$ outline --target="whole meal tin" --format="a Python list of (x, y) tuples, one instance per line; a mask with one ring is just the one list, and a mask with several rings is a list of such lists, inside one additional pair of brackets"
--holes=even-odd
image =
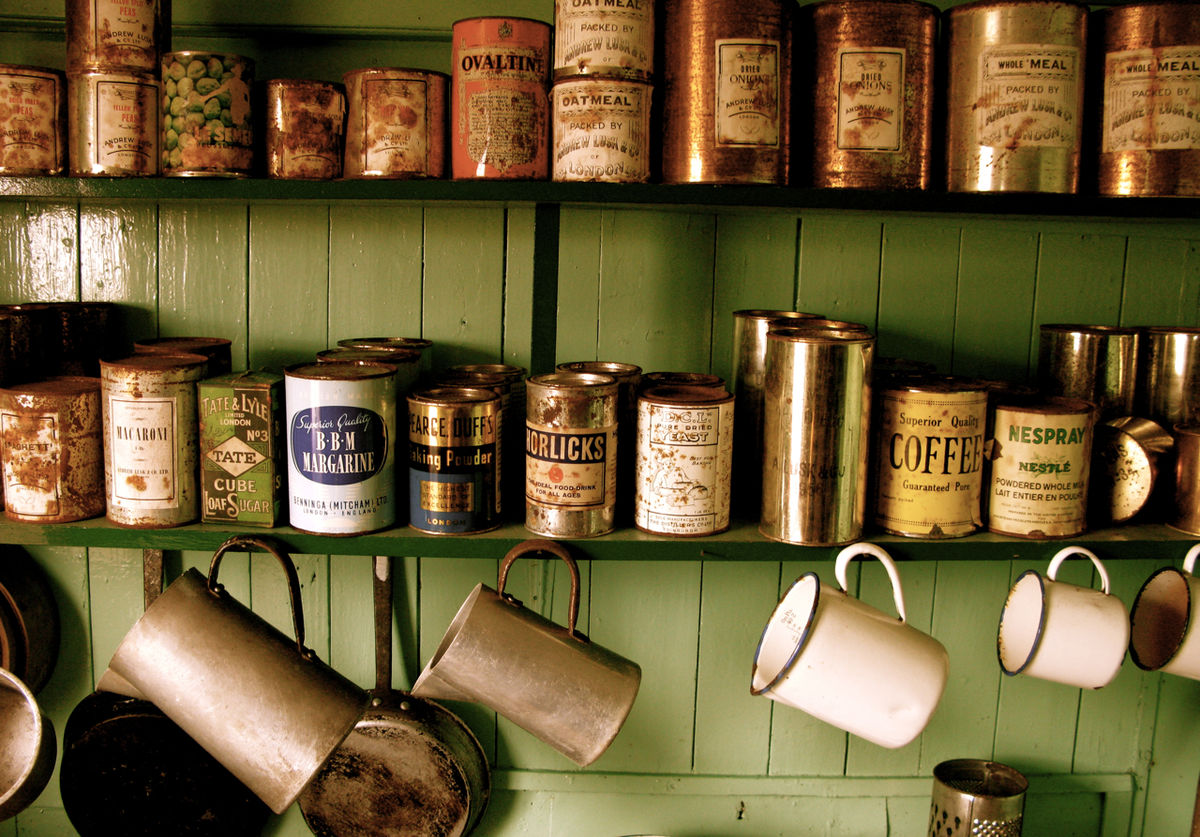
[(157, 77), (149, 74), (110, 71), (89, 71), (67, 75), (68, 169), (73, 176), (154, 176), (160, 173), (161, 124), (160, 103), (162, 86)]
[(201, 336), (185, 336), (181, 337), (169, 337), (147, 338), (134, 342), (134, 353), (191, 353), (203, 355), (209, 360), (205, 376), (216, 376), (229, 373), (232, 369), (232, 341), (226, 338)]
[(162, 173), (171, 176), (204, 176), (245, 177), (252, 173), (255, 137), (252, 116), (251, 93), (255, 65), (252, 59), (240, 55), (194, 51), (177, 51), (163, 54), (161, 65), (163, 92), (163, 124)]
[(266, 83), (266, 111), (265, 143), (266, 173), (268, 178), (320, 180), (338, 178), (342, 175), (346, 113), (346, 95), (342, 85), (316, 80), (274, 79)]
[(443, 73), (414, 69), (392, 68), (366, 68), (345, 73), (343, 78), (348, 100), (344, 172), (347, 178), (440, 178), (446, 175), (449, 76)]
[(197, 481), (198, 420), (196, 383), (204, 376), (208, 360), (200, 354), (140, 354), (116, 361), (101, 361), (105, 480), (107, 489), (107, 518), (116, 525), (138, 528), (165, 528), (192, 522), (199, 516)]
[(949, 191), (1009, 191), (1075, 193), (1079, 181), (1087, 6), (1063, 0), (977, 0), (947, 11), (949, 38), (947, 110), (947, 170)]
[(654, 75), (655, 0), (555, 0), (553, 71), (556, 78), (583, 75), (601, 75), (647, 81)]
[(1103, 97), (1098, 179), (1099, 193), (1106, 195), (1160, 196), (1200, 196), (1200, 123), (1195, 114), (1200, 95), (1200, 10), (1194, 2), (1133, 2), (1099, 9), (1093, 16), (1092, 42), (1099, 44), (1104, 57), (1103, 78), (1094, 80), (1103, 84)]
[(646, 182), (650, 176), (649, 146), (651, 85), (645, 82), (585, 76), (558, 80), (551, 90), (553, 163), (552, 180), (559, 181)]
[(344, 348), (362, 349), (399, 348), (420, 351), (420, 379), (427, 379), (432, 371), (432, 357), (433, 341), (427, 338), (411, 337), (365, 337), (361, 338), (346, 338), (337, 341), (337, 346)]
[(66, 0), (66, 66), (69, 73), (94, 69), (119, 70), (150, 73), (157, 72), (160, 53), (169, 48), (171, 21), (170, 0)]
[(994, 412), (994, 438), (991, 444), (991, 475), (988, 506), (988, 529), (995, 533), (1027, 538), (1054, 538), (1075, 536), (1085, 531), (1087, 522), (1087, 494), (1093, 431), (1093, 408), (1090, 403), (1076, 399), (1049, 397), (996, 405)]
[(86, 519), (103, 514), (105, 509), (104, 462), (102, 435), (101, 383), (98, 378), (70, 377), (30, 383), (0, 390), (0, 434), (3, 440), (2, 449), (5, 515), (14, 520), (53, 523)]
[(397, 487), (395, 472), (395, 450), (397, 442), (397, 400), (395, 368), (386, 364), (356, 363), (308, 363), (285, 368), (289, 503), (289, 524), (298, 530), (319, 534), (352, 535), (376, 531), (393, 525), (396, 521)]
[(499, 527), (501, 522), (499, 454), (500, 397), (490, 390), (461, 387), (435, 387), (410, 394), (408, 398), (409, 500), (409, 525), (416, 529), (433, 534), (464, 534), (488, 531)]
[(1168, 429), (1178, 424), (1200, 424), (1200, 328), (1184, 327), (1152, 326), (1145, 330), (1139, 350), (1142, 388), (1138, 396), (1138, 408), (1135, 414), (1149, 418)]
[(1039, 384), (1046, 394), (1082, 399), (1095, 404), (1099, 420), (1134, 414), (1138, 367), (1138, 329), (1126, 327), (1070, 324), (1044, 324), (1040, 327), (1038, 369)]
[(1171, 434), (1155, 422), (1143, 418), (1123, 416), (1095, 425), (1088, 496), (1090, 525), (1098, 529), (1129, 521), (1147, 508), (1158, 491), (1159, 474), (1164, 464), (1173, 464), (1168, 455), (1175, 445)]
[(0, 175), (58, 175), (65, 170), (67, 153), (65, 76), (59, 71), (48, 68), (6, 64), (0, 64)]
[(617, 382), (612, 376), (586, 373), (558, 372), (531, 377), (527, 382), (525, 525), (532, 533), (553, 537), (588, 537), (606, 534), (614, 529), (617, 482)]
[(729, 527), (730, 511), (734, 400), (730, 393), (712, 388), (680, 386), (658, 386), (646, 390), (639, 396), (635, 480), (635, 525), (643, 531), (674, 536), (704, 536), (724, 531)]
[(549, 179), (549, 97), (551, 53), (551, 26), (541, 21), (511, 17), (481, 17), (456, 21), (452, 26), (452, 176), (456, 179)]

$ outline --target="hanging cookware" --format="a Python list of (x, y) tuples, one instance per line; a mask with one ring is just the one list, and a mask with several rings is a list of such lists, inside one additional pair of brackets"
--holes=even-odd
[(0, 821), (10, 818), (26, 808), (38, 797), (48, 782), (54, 767), (56, 755), (56, 740), (53, 725), (42, 711), (28, 686), (8, 670), (0, 668)]
[(0, 547), (0, 666), (14, 674), (36, 695), (50, 679), (57, 660), (61, 628), (60, 619), (54, 595), (45, 574), (29, 554), (19, 547)]
[(490, 772), (485, 753), (472, 731), (456, 716), (438, 704), (391, 688), (392, 559), (378, 555), (374, 560), (374, 606), (376, 649), (376, 688), (370, 692), (371, 704), (352, 732), (327, 761), (298, 799), (306, 824), (318, 837), (338, 837), (367, 834), (383, 837), (461, 837), (470, 833), (483, 813), (490, 795)]

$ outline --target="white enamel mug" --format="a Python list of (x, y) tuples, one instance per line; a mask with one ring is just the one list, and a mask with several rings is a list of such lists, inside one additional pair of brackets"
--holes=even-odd
[(1182, 571), (1174, 568), (1164, 568), (1153, 573), (1139, 591), (1131, 609), (1130, 656), (1134, 663), (1143, 670), (1160, 671), (1200, 680), (1200, 631), (1194, 627), (1200, 619), (1200, 580), (1194, 576), (1195, 561), (1200, 554), (1200, 544), (1196, 544), (1186, 553)]
[[(1109, 577), (1100, 559), (1086, 547), (1070, 546), (1062, 549), (1051, 558), (1045, 577), (1032, 569), (1023, 573), (1010, 589), (1000, 617), (997, 648), (1001, 668), (1009, 675), (1021, 674), (1081, 688), (1099, 689), (1111, 682), (1120, 668), (1129, 641), (1130, 623), (1124, 603), (1110, 593)], [(1056, 581), (1056, 575), (1063, 562), (1072, 555), (1081, 555), (1092, 562), (1101, 580), (1101, 590)]]
[[(751, 691), (799, 709), (838, 728), (885, 747), (896, 748), (911, 743), (924, 728), (943, 694), (948, 674), (948, 655), (941, 643), (907, 623), (899, 574), (890, 556), (882, 548), (865, 542), (846, 546), (836, 557), (835, 573), (840, 589), (821, 583), (815, 573), (807, 573), (794, 582), (777, 605), (762, 633), (753, 664)], [(846, 572), (851, 560), (860, 556), (874, 556), (884, 565), (890, 579), (898, 618), (886, 614), (847, 594)]]

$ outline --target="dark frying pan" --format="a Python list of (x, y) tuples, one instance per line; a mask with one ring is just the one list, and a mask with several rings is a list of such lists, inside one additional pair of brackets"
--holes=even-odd
[(19, 547), (4, 547), (0, 556), (0, 668), (6, 669), (24, 682), (31, 692), (38, 693), (51, 677), (58, 655), (61, 627), (57, 605), (45, 574), (29, 554)]
[(371, 693), (372, 703), (358, 724), (299, 797), (302, 814), (310, 829), (319, 837), (357, 837), (364, 834), (398, 837), (461, 837), (470, 833), (482, 815), (490, 794), (490, 771), (484, 752), (472, 732), (458, 717), (435, 702), (391, 689), (391, 637), (392, 603), (391, 559), (380, 555), (374, 559), (374, 604), (376, 647), (376, 687)]

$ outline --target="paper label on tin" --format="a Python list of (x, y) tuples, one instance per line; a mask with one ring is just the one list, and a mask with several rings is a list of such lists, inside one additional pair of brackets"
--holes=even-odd
[(1200, 149), (1200, 45), (1115, 51), (1106, 55), (1102, 149), (1105, 153), (1143, 150)]
[(110, 395), (109, 406), (111, 481), (109, 489), (112, 502), (128, 508), (153, 509), (171, 509), (177, 505), (177, 464), (178, 404), (176, 398), (143, 398), (126, 399)]
[(992, 451), (992, 473), (989, 494), (989, 529), (1006, 534), (1053, 537), (1072, 535), (1082, 531), (1086, 523), (1086, 494), (1090, 461), (1091, 433), (1087, 414), (1055, 414), (997, 410)]
[(489, 166), (503, 173), (513, 168), (532, 164), (540, 159), (544, 166), (547, 143), (544, 137), (548, 126), (549, 102), (545, 87), (547, 57), (538, 48), (509, 43), (502, 46), (488, 45), (457, 48), (455, 82), (458, 93), (457, 136), (465, 138), (467, 156), (482, 168)]
[(996, 147), (1073, 147), (1079, 134), (1078, 96), (1081, 74), (1079, 48), (1054, 44), (1024, 44), (990, 48), (981, 53), (982, 70), (976, 95), (976, 128), (978, 145)]
[(635, 519), (639, 528), (671, 535), (703, 535), (726, 529), (729, 524), (729, 490), (732, 444), (732, 406), (692, 407), (680, 405), (664, 405), (643, 401), (639, 403)]
[(903, 105), (905, 50), (867, 47), (847, 47), (838, 50), (838, 106), (837, 149), (900, 152), (903, 132)]
[(540, 427), (527, 422), (526, 439), (526, 496), (534, 502), (577, 509), (602, 508), (614, 501), (616, 477), (615, 459), (616, 447), (616, 426), (589, 428)]
[(715, 143), (719, 145), (779, 147), (781, 130), (779, 42), (774, 40), (720, 40), (716, 40), (716, 62)]
[(94, 162), (100, 167), (133, 171), (148, 174), (156, 173), (158, 169), (160, 126), (158, 86), (131, 81), (114, 81), (96, 80), (95, 85), (95, 113)]
[(0, 169), (32, 169), (52, 172), (62, 164), (59, 158), (59, 96), (55, 82), (43, 75), (26, 74), (16, 71), (0, 74)]
[(157, 0), (94, 0), (94, 14), (96, 46), (98, 50), (107, 47), (131, 47), (141, 49), (153, 49)]
[(498, 524), (498, 462), (499, 426), (496, 413), (472, 407), (427, 405), (409, 402), (409, 467), (410, 521), (415, 528), (436, 533), (450, 533), (482, 531)]
[(363, 109), (363, 169), (367, 172), (424, 172), (427, 164), (428, 120), (427, 112), (428, 84), (422, 80), (367, 79), (362, 83)]
[(653, 0), (558, 0), (555, 11), (554, 68), (584, 72), (598, 68), (618, 68), (648, 77), (653, 69), (654, 41)]
[(3, 437), (4, 453), (3, 459), (4, 503), (13, 512), (30, 517), (57, 517), (60, 513), (61, 477), (57, 414), (25, 415), (5, 412), (0, 415), (0, 433)]

